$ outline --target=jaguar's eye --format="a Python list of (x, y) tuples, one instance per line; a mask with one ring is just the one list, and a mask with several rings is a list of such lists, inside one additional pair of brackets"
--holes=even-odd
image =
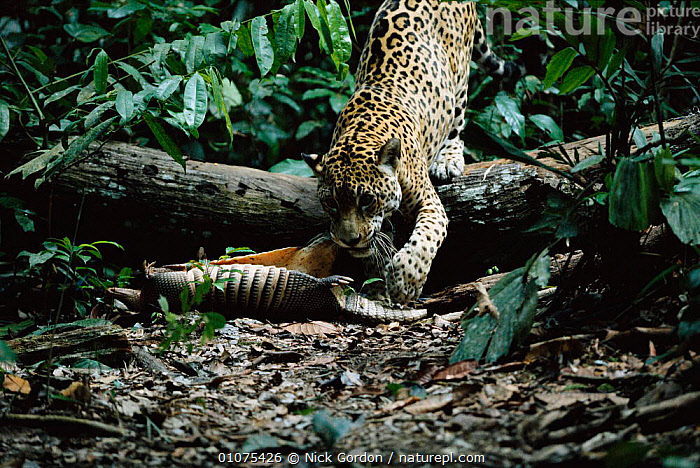
[(358, 204), (360, 209), (368, 209), (373, 204), (375, 200), (375, 196), (367, 193), (360, 196)]
[(338, 209), (338, 205), (336, 201), (332, 198), (328, 198), (330, 199), (325, 200), (323, 204), (326, 210), (329, 214), (333, 214), (337, 213)]

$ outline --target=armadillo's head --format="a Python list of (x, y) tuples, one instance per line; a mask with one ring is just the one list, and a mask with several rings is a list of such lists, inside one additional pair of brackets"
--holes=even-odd
[(318, 195), (321, 203), (331, 219), (330, 233), (333, 241), (357, 257), (364, 257), (371, 254), (374, 244), (378, 240), (383, 221), (400, 207), (402, 193), (396, 174), (401, 151), (401, 142), (394, 138), (378, 141), (356, 135), (354, 138), (341, 137), (328, 153), (322, 156), (316, 155), (304, 155), (304, 158), (314, 171), (318, 178)]

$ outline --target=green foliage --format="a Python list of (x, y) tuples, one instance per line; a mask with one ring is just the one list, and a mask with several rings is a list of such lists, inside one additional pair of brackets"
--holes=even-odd
[(488, 362), (494, 362), (505, 356), (522, 342), (527, 336), (534, 320), (538, 289), (545, 287), (549, 278), (550, 257), (543, 253), (538, 253), (526, 265), (507, 274), (489, 291), (489, 295), (498, 312), (498, 317), (483, 310), (476, 316), (468, 316), (461, 324), (466, 333), (450, 359), (451, 363), (472, 359), (484, 359)]
[(16, 360), (16, 356), (13, 349), (6, 343), (0, 339), (0, 362), (7, 363), (14, 363)]
[(12, 211), (14, 218), (24, 233), (35, 231), (34, 221), (35, 213), (25, 208), (24, 202), (18, 198), (9, 196), (5, 196), (5, 194), (0, 194), (0, 207)]
[(35, 325), (35, 321), (32, 319), (28, 319), (18, 323), (10, 324), (0, 327), (0, 338), (12, 337)]
[(91, 308), (103, 300), (107, 288), (113, 286), (112, 281), (103, 278), (101, 272), (102, 254), (98, 246), (109, 245), (122, 249), (119, 244), (109, 241), (104, 241), (75, 245), (66, 237), (61, 239), (52, 238), (47, 240), (43, 243), (43, 249), (35, 253), (23, 251), (17, 256), (17, 261), (20, 266), (17, 277), (25, 281), (27, 286), (37, 282), (48, 293), (57, 292), (68, 301), (69, 309), (79, 316), (85, 317)]
[(50, 331), (71, 328), (70, 329), (84, 327), (82, 328), (93, 327), (101, 327), (113, 325), (111, 321), (103, 319), (82, 319), (67, 323), (60, 323), (53, 325), (48, 325), (40, 328), (32, 333), (32, 335), (41, 335), (45, 333)]
[[(165, 314), (167, 328), (160, 346), (161, 350), (166, 350), (176, 343), (187, 341), (195, 330), (202, 328), (202, 343), (213, 339), (215, 330), (225, 327), (226, 320), (221, 314), (200, 310), (198, 315), (193, 315), (189, 313), (196, 308), (206, 307), (205, 299), (215, 286), (223, 292), (225, 282), (236, 280), (235, 278), (217, 279), (215, 282), (207, 272), (207, 263), (192, 262), (194, 267), (201, 268), (204, 272), (203, 281), (193, 283), (193, 292), (189, 285), (183, 288), (179, 298), (182, 315), (169, 312), (167, 300), (161, 296), (159, 303)], [(193, 347), (193, 342), (187, 342), (188, 349), (191, 353)]]
[(313, 177), (314, 174), (310, 167), (303, 160), (291, 159), (286, 159), (276, 164), (269, 169), (270, 172), (278, 173), (282, 173), (300, 176), (305, 177)]
[(630, 230), (644, 230), (658, 218), (659, 210), (659, 198), (654, 171), (653, 162), (641, 162), (631, 158), (621, 158), (617, 163), (614, 177), (608, 198), (609, 220), (615, 226)]
[[(579, 208), (590, 201), (607, 206), (607, 220), (614, 226), (639, 232), (664, 220), (683, 243), (696, 247), (700, 241), (700, 161), (696, 147), (686, 152), (673, 154), (662, 134), (657, 134), (649, 141), (638, 128), (650, 118), (650, 110), (654, 121), (662, 122), (671, 109), (660, 97), (660, 88), (675, 80), (685, 80), (689, 86), (685, 93), (698, 97), (698, 92), (687, 77), (698, 77), (697, 71), (681, 72), (679, 64), (697, 64), (698, 58), (677, 44), (665, 48), (663, 34), (647, 35), (642, 31), (633, 36), (623, 35), (610, 23), (596, 33), (597, 18), (588, 11), (581, 11), (579, 16), (555, 15), (555, 31), (547, 31), (562, 47), (550, 60), (542, 87), (558, 94), (562, 107), (575, 102), (575, 111), (586, 114), (589, 127), (603, 126), (608, 132), (605, 150), (601, 147), (596, 155), (581, 160), (577, 151), (572, 157), (565, 152), (549, 151), (547, 155), (572, 167), (570, 172), (580, 175), (580, 179), (567, 178), (579, 184), (571, 200), (557, 196), (549, 197), (546, 215), (531, 229), (548, 231), (552, 236), (551, 247), (561, 240), (581, 235), (578, 225)], [(500, 314), (498, 318), (491, 315), (475, 315), (464, 322), (465, 338), (453, 355), (451, 360), (482, 359), (493, 361), (506, 354), (517, 341), (518, 331), (528, 331), (537, 287), (546, 284), (548, 263), (542, 254), (537, 261), (531, 259), (527, 266), (508, 274), (489, 293)], [(522, 102), (501, 93), (497, 97), (489, 120), (480, 115), (480, 124), (496, 130), (497, 135), (488, 136), (513, 160), (526, 161), (524, 154), (502, 139), (517, 135), (522, 140), (527, 136), (519, 116)], [(545, 114), (531, 115), (529, 120), (555, 140), (563, 140), (564, 134), (559, 125)], [(577, 19), (592, 25), (592, 33), (571, 35), (563, 23)], [(674, 265), (655, 278), (650, 285), (681, 268)], [(635, 2), (622, 2), (628, 6), (639, 7)], [(532, 264), (538, 273), (530, 277)], [(567, 7), (575, 9), (577, 4), (569, 2)], [(595, 166), (604, 169), (592, 171)], [(494, 119), (499, 114), (502, 120)]]
[(666, 197), (661, 200), (661, 209), (669, 225), (677, 237), (684, 243), (695, 246), (700, 246), (700, 171), (696, 171), (685, 173), (680, 181)]
[[(256, 143), (241, 154), (250, 164), (268, 167), (277, 161), (281, 143), (293, 139), (303, 115), (326, 121), (326, 111), (317, 104), (318, 112), (303, 113), (300, 105), (309, 69), (321, 75), (326, 73), (315, 67), (298, 67), (294, 63), (301, 40), (310, 34), (305, 26), (307, 16), (320, 39), (320, 46), (335, 67), (331, 82), (343, 83), (347, 80), (352, 46), (347, 20), (336, 0), (296, 0), (277, 9), (245, 19), (220, 20), (219, 11), (211, 6), (196, 6), (175, 1), (104, 3), (93, 0), (71, 9), (61, 3), (47, 8), (58, 21), (45, 27), (36, 35), (15, 36), (0, 57), (5, 66), (0, 75), (0, 139), (20, 128), (35, 140), (40, 149), (35, 157), (11, 173), (24, 176), (38, 175), (37, 186), (69, 166), (93, 143), (119, 135), (158, 144), (184, 167), (183, 148), (196, 157), (205, 151), (200, 139), (209, 143), (209, 154), (237, 155), (233, 139), (248, 138)], [(29, 8), (28, 21), (42, 22), (45, 8)], [(271, 101), (293, 109), (292, 115), (277, 111)], [(316, 128), (308, 125), (298, 138), (306, 138)], [(251, 61), (256, 64), (260, 75), (256, 79), (250, 66)], [(207, 4), (229, 9), (223, 2), (214, 0)], [(80, 66), (65, 66), (64, 56)], [(169, 126), (181, 132), (174, 138)], [(221, 140), (223, 126), (228, 140)], [(268, 148), (258, 149), (258, 141)]]

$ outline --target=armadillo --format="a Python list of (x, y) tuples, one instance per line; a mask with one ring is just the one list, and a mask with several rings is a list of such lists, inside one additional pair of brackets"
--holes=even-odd
[(391, 308), (355, 293), (346, 291), (344, 287), (352, 279), (336, 275), (320, 279), (302, 272), (279, 267), (246, 264), (230, 265), (198, 266), (185, 271), (166, 271), (162, 269), (151, 269), (147, 273), (147, 281), (141, 291), (121, 288), (111, 288), (110, 293), (136, 310), (144, 310), (157, 305), (157, 298), (162, 295), (167, 299), (170, 311), (181, 310), (180, 293), (187, 286), (189, 294), (193, 295), (197, 284), (203, 282), (205, 269), (213, 281), (223, 280), (223, 290), (214, 287), (204, 300), (203, 307), (221, 313), (229, 318), (242, 316), (275, 322), (289, 322), (305, 320), (342, 320), (374, 323), (389, 322), (411, 322), (426, 317), (426, 309), (403, 309)]

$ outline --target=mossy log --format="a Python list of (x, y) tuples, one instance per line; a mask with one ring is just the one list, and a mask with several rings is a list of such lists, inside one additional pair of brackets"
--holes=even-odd
[(109, 366), (121, 366), (130, 360), (133, 356), (130, 344), (123, 329), (115, 324), (108, 326), (82, 327), (74, 330), (64, 331), (56, 330), (54, 334), (50, 331), (40, 335), (30, 335), (6, 342), (15, 351), (18, 362), (25, 366), (51, 359), (59, 359), (63, 362), (89, 359), (97, 361)]

